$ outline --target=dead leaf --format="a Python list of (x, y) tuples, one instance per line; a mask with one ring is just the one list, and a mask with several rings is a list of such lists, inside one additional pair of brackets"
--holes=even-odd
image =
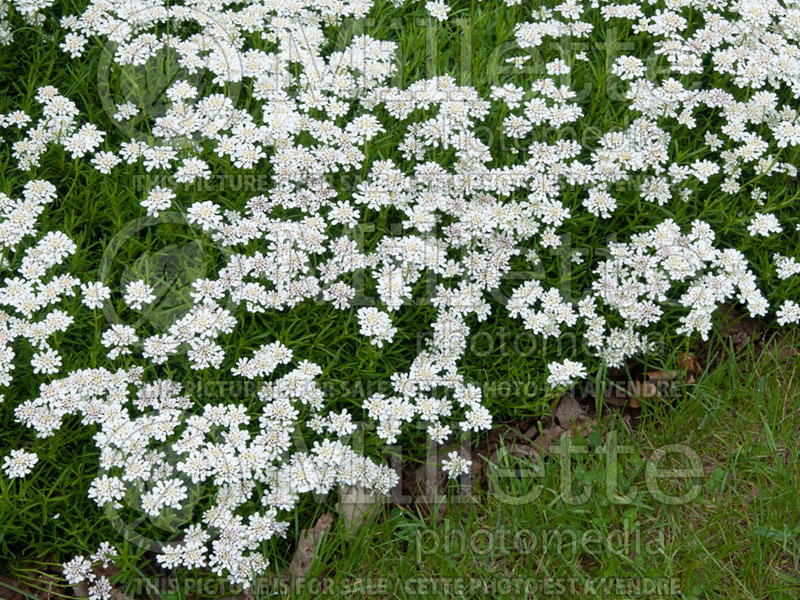
[(701, 374), (702, 370), (699, 362), (693, 353), (682, 353), (678, 355), (678, 364), (681, 370), (683, 370), (692, 375), (696, 376)]
[(755, 319), (747, 316), (730, 304), (724, 304), (718, 311), (719, 329), (723, 335), (732, 339), (734, 348), (737, 352), (742, 350), (747, 344), (749, 340), (756, 341), (761, 337), (761, 327)]
[(0, 599), (5, 600), (24, 600), (25, 596), (17, 590), (22, 590), (22, 584), (4, 575), (0, 575)]
[(792, 359), (800, 354), (800, 351), (795, 344), (794, 335), (790, 336), (779, 333), (775, 333), (761, 343), (761, 352), (766, 354), (774, 359), (778, 363), (783, 363)]
[(550, 446), (561, 438), (565, 431), (565, 429), (558, 425), (554, 425), (543, 430), (539, 436), (532, 440), (532, 444), (536, 446), (540, 452), (545, 452), (549, 450)]
[(609, 383), (605, 383), (594, 390), (595, 398), (598, 398), (603, 402), (612, 406), (623, 407), (627, 405), (630, 397), (628, 386), (622, 386), (615, 382), (625, 381), (629, 377), (624, 371), (617, 374), (613, 374), (609, 371)]
[(410, 491), (416, 505), (422, 510), (423, 514), (429, 515), (437, 504), (443, 505), (442, 500), (444, 496), (444, 478), (440, 472), (440, 461), (445, 455), (437, 453), (422, 465), (421, 465), (414, 471), (410, 487)]
[(499, 454), (501, 450), (513, 456), (525, 456), (538, 455), (538, 451), (532, 444), (532, 439), (513, 431), (513, 435), (509, 436), (509, 441), (502, 438), (496, 443), (491, 451), (489, 461), (495, 465), (499, 465)]
[(337, 507), (338, 514), (343, 518), (346, 528), (350, 529), (359, 524), (368, 516), (373, 513), (372, 509), (379, 502), (379, 497), (375, 494), (370, 493), (365, 487), (357, 485), (351, 486), (342, 485), (340, 488), (340, 495)]
[(576, 423), (582, 422), (585, 418), (586, 414), (584, 409), (573, 395), (566, 393), (560, 400), (554, 412), (556, 418), (561, 427), (569, 427)]
[(110, 600), (132, 600), (132, 598), (123, 593), (121, 589), (117, 588), (113, 588), (111, 593)]
[[(633, 381), (634, 395), (629, 398), (628, 405), (632, 408), (639, 408), (641, 405), (639, 398), (658, 398), (658, 387), (653, 382), (645, 382)], [(659, 375), (665, 375), (673, 372), (654, 372)], [(666, 377), (656, 379), (656, 381), (668, 381)]]
[(626, 394), (616, 391), (615, 393), (608, 395), (604, 395), (602, 399), (605, 403), (618, 407), (622, 407), (627, 405), (629, 403), (630, 397)]
[(310, 568), (314, 558), (317, 542), (332, 525), (333, 521), (333, 514), (327, 513), (319, 517), (319, 518), (313, 527), (302, 532), (293, 558), (289, 566), (289, 574), (298, 583), (302, 581)]
[(694, 384), (702, 370), (699, 362), (693, 353), (684, 352), (678, 355), (677, 363), (680, 370), (648, 371), (644, 380), (632, 380), (631, 393), (624, 400), (630, 408), (641, 408), (640, 399), (664, 399), (669, 398), (673, 382), (677, 383), (683, 374), (685, 374), (685, 384)]
[[(651, 371), (647, 373), (647, 379), (650, 381), (672, 381), (678, 378), (678, 371), (671, 371)], [(641, 382), (636, 382), (634, 383), (638, 384)]]

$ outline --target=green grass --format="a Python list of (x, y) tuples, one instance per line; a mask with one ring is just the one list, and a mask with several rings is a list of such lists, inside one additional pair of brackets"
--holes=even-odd
[[(543, 459), (520, 459), (519, 446), (500, 451), (502, 472), (487, 464), (485, 455), (472, 455), (486, 470), (493, 487), (476, 490), (474, 500), (457, 501), (456, 483), (451, 483), (445, 512), (439, 520), (413, 504), (379, 506), (360, 528), (348, 530), (340, 518), (318, 544), (315, 560), (303, 583), (292, 589), (292, 597), (312, 598), (323, 592), (333, 597), (455, 597), (480, 598), (493, 589), (496, 597), (517, 598), (513, 590), (556, 590), (561, 598), (641, 596), (604, 594), (603, 581), (628, 581), (635, 591), (637, 585), (669, 586), (683, 598), (714, 599), (796, 598), (800, 589), (800, 471), (800, 440), (800, 365), (771, 345), (758, 353), (753, 344), (735, 354), (728, 340), (719, 340), (723, 347), (693, 385), (679, 385), (673, 399), (644, 399), (641, 414), (633, 423), (608, 408), (596, 425), (573, 438), (574, 449), (570, 463), (571, 480), (563, 470), (564, 459), (554, 453)], [(108, 533), (108, 524), (70, 485), (90, 475), (63, 469), (66, 448), (52, 441), (41, 457), (48, 467), (19, 482), (0, 481), (5, 542), (12, 537), (35, 539), (39, 553), (27, 553), (10, 564), (9, 574), (31, 588), (40, 587), (54, 552), (64, 555), (90, 547)], [(130, 544), (123, 544), (114, 583), (131, 597), (212, 598), (239, 591), (206, 572), (178, 573), (168, 577), (142, 565), (150, 555)], [(674, 506), (655, 494), (647, 479), (647, 461), (661, 469), (691, 469), (693, 452), (702, 465), (697, 477), (661, 480), (657, 489), (667, 497), (690, 496)], [(254, 598), (285, 597), (271, 576), (284, 571), (291, 557), (278, 544), (269, 546), (275, 564), (253, 591)], [(308, 523), (336, 508), (332, 499), (308, 507)], [(676, 444), (688, 450), (654, 463), (654, 452)], [(616, 462), (608, 460), (604, 450), (615, 438), (619, 449)], [(64, 473), (57, 483), (45, 479), (60, 466)], [(89, 456), (77, 455), (74, 464), (93, 464)], [(563, 482), (572, 480), (571, 497), (564, 495)], [(288, 540), (294, 545), (302, 522)], [(675, 360), (657, 366), (676, 369)], [(792, 338), (782, 346), (797, 348)], [(608, 486), (616, 475), (616, 492)], [(583, 594), (596, 589), (597, 597)]]
[[(503, 467), (519, 469), (519, 478), (495, 471), (497, 489), (478, 492), (475, 502), (449, 503), (441, 520), (413, 507), (387, 507), (352, 536), (340, 520), (317, 548), (317, 561), (296, 596), (312, 598), (326, 584), (329, 594), (344, 596), (347, 589), (378, 597), (488, 597), (522, 597), (513, 590), (537, 590), (535, 597), (554, 595), (561, 598), (604, 597), (671, 597), (713, 599), (795, 599), (800, 593), (800, 474), (797, 468), (800, 457), (800, 395), (798, 366), (765, 353), (757, 357), (751, 345), (737, 360), (724, 358), (671, 401), (651, 401), (631, 427), (617, 413), (607, 415), (591, 433), (574, 438), (576, 448), (589, 448), (587, 455), (572, 454), (573, 500), (565, 499), (561, 487), (565, 479), (557, 456), (531, 463), (506, 455)], [(702, 467), (698, 477), (662, 480), (657, 490), (675, 499), (685, 493), (690, 497), (673, 506), (649, 490), (646, 472), (648, 461), (664, 469), (691, 469), (690, 451), (696, 453)], [(681, 595), (661, 594), (604, 594), (603, 578), (630, 578), (630, 585), (670, 586)], [(594, 452), (598, 445), (613, 439), (630, 450), (614, 461)], [(667, 454), (663, 462), (654, 462), (655, 450), (677, 444), (690, 449), (684, 454)], [(630, 498), (623, 504), (606, 484), (616, 475), (619, 493)], [(597, 596), (582, 593), (597, 589)]]
[[(631, 525), (648, 538), (663, 532), (665, 545), (658, 553), (617, 556), (606, 551), (569, 553), (542, 551), (503, 554), (450, 548), (436, 555), (426, 550), (443, 528), (410, 508), (387, 507), (378, 522), (351, 533), (339, 522), (322, 544), (307, 581), (329, 578), (338, 586), (382, 580), (471, 576), (487, 582), (499, 577), (584, 579), (611, 576), (676, 579), (685, 598), (796, 598), (800, 550), (797, 430), (800, 424), (796, 366), (779, 365), (766, 356), (744, 356), (740, 367), (730, 359), (717, 363), (673, 403), (648, 404), (633, 428), (613, 415), (602, 418), (597, 435), (616, 434), (620, 442), (635, 446), (637, 454), (621, 459), (620, 480), (643, 487), (643, 462), (653, 449), (675, 442), (690, 445), (704, 461), (700, 496), (683, 506), (667, 507), (646, 496), (632, 506), (618, 506), (605, 499), (602, 460), (593, 455), (580, 464), (580, 476), (596, 488), (586, 503), (572, 508), (558, 499), (559, 472), (549, 465), (541, 499), (517, 507), (486, 496), (477, 504), (449, 506), (446, 522), (469, 536), (482, 528), (539, 531), (613, 531)], [(27, 586), (41, 586), (40, 572), (119, 535), (111, 521), (85, 496), (98, 461), (92, 442), (93, 430), (70, 420), (54, 437), (41, 441), (13, 421), (13, 409), (19, 402), (35, 397), (39, 384), (55, 378), (16, 377), (0, 408), (0, 455), (19, 447), (34, 447), (41, 461), (23, 481), (0, 478), (0, 570)], [(185, 263), (208, 277), (220, 267), (224, 253), (180, 223), (163, 222), (117, 237), (144, 215), (136, 169), (122, 165), (105, 177), (84, 161), (73, 161), (59, 149), (50, 149), (30, 175), (16, 171), (8, 143), (0, 147), (1, 191), (15, 195), (29, 177), (43, 177), (58, 186), (59, 198), (42, 216), (40, 230), (62, 229), (80, 248), (65, 268), (85, 280), (105, 278), (117, 293), (126, 269), (157, 269), (162, 253), (198, 247), (201, 260)], [(572, 220), (565, 230), (573, 245), (590, 251), (584, 265), (570, 267), (566, 254), (549, 255), (541, 272), (520, 258), (515, 271), (578, 291), (588, 279), (594, 250), (606, 244), (608, 231), (627, 237), (669, 217), (684, 225), (698, 217), (711, 223), (726, 247), (740, 248), (764, 277), (771, 302), (800, 295), (800, 277), (778, 285), (770, 266), (772, 253), (798, 247), (797, 180), (752, 178), (738, 195), (708, 194), (712, 186), (696, 186), (690, 204), (676, 198), (664, 207), (642, 206), (634, 184), (615, 190), (622, 208), (601, 231), (586, 213)], [(424, 304), (403, 306), (394, 324), (400, 329), (395, 342), (380, 352), (358, 335), (355, 314), (308, 302), (289, 312), (242, 316), (234, 333), (220, 341), (228, 350), (223, 372), (259, 345), (280, 339), (299, 356), (323, 367), (322, 383), (336, 407), (359, 410), (363, 398), (381, 389), (390, 374), (407, 366), (424, 342), (433, 308)], [(526, 17), (529, 8), (487, 0), (455, 3), (450, 22), (432, 25), (421, 4), (408, 2), (398, 13), (389, 12), (389, 2), (378, 2), (362, 30), (375, 38), (397, 41), (402, 62), (395, 84), (403, 87), (423, 77), (450, 74), (487, 97), (491, 86), (511, 82), (522, 84), (538, 72), (514, 73), (502, 61), (513, 52), (513, 23)], [(0, 113), (22, 108), (36, 115), (35, 91), (49, 83), (78, 103), (82, 118), (108, 131), (115, 144), (125, 139), (105, 113), (97, 80), (102, 54), (100, 42), (84, 59), (69, 60), (56, 48), (62, 34), (51, 24), (17, 31), (14, 44), (0, 53)], [(470, 345), (462, 366), (466, 377), (484, 388), (487, 406), (499, 421), (517, 421), (546, 414), (554, 398), (541, 393), (549, 347), (518, 334), (521, 324), (496, 309)], [(591, 143), (598, 132), (621, 128), (631, 120), (622, 103), (610, 101), (619, 90), (603, 68), (617, 55), (649, 50), (625, 45), (629, 31), (609, 26), (596, 17), (598, 44), (579, 42), (593, 60), (575, 68), (571, 87), (587, 91), (580, 101), (586, 115), (576, 127), (536, 133), (539, 142), (572, 135)], [(108, 361), (99, 339), (106, 317), (81, 308), (75, 297), (65, 307), (77, 320), (58, 341), (66, 373), (76, 368), (126, 366), (133, 361)], [(147, 376), (169, 376), (193, 386), (195, 401), (259, 403), (251, 388), (231, 392), (217, 372), (193, 372), (180, 357), (163, 370), (147, 369)], [(766, 208), (778, 212), (787, 232), (764, 241), (747, 237), (745, 223), (756, 207), (749, 193), (757, 183), (768, 192)], [(500, 167), (525, 158), (525, 146), (500, 135), (503, 110), (491, 112), (480, 132)], [(229, 182), (214, 189), (181, 188), (175, 206), (181, 211), (195, 201), (213, 200), (238, 210), (252, 193)], [(264, 548), (277, 569), (286, 566), (299, 531), (335, 505), (335, 497), (322, 504), (306, 501), (288, 540)], [(150, 552), (123, 542), (117, 580), (122, 588), (155, 576)], [(396, 148), (405, 126), (378, 112), (387, 131), (369, 144), (369, 160), (402, 160)], [(702, 127), (716, 115), (703, 114), (696, 130), (678, 129), (671, 146), (673, 157), (690, 156), (702, 149)], [(372, 248), (398, 217), (386, 211), (366, 215), (375, 229), (365, 234), (364, 247)], [(403, 440), (404, 457), (412, 461), (424, 456), (424, 436), (410, 429)], [(195, 575), (177, 574), (177, 598), (190, 597)], [(53, 7), (54, 15), (77, 13), (82, 3), (64, 0)], [(157, 332), (171, 315), (165, 310), (146, 318), (151, 332)], [(342, 44), (359, 29), (330, 29), (331, 44)], [(565, 45), (552, 42), (541, 49), (544, 61), (559, 57)], [(663, 346), (670, 351), (679, 346), (679, 337), (664, 331)], [(221, 590), (211, 575), (202, 577), (203, 590)], [(573, 213), (581, 213), (577, 190), (568, 191)], [(797, 148), (784, 150), (781, 159), (798, 164)], [(179, 288), (170, 306), (180, 309), (186, 292)], [(139, 318), (118, 303), (117, 309), (123, 320)], [(446, 164), (453, 156), (438, 151), (431, 157)], [(526, 494), (527, 482), (503, 482)], [(382, 450), (372, 439), (365, 448), (375, 456)], [(347, 190), (348, 178), (336, 176), (333, 184)], [(561, 340), (568, 354), (579, 339)], [(237, 97), (243, 107), (249, 102), (246, 88)], [(143, 529), (164, 536), (156, 522)], [(225, 165), (217, 162), (215, 175), (225, 175)], [(124, 242), (111, 253), (107, 252), (114, 239)], [(26, 361), (31, 351), (20, 348), (20, 361)], [(14, 142), (16, 133), (8, 130), (5, 141)], [(399, 597), (415, 595), (400, 586)], [(500, 288), (507, 295), (513, 281)]]

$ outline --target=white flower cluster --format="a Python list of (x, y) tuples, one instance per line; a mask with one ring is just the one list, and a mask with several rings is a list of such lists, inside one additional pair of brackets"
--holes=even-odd
[(786, 300), (776, 312), (778, 324), (784, 326), (790, 324), (800, 323), (800, 304), (797, 303), (791, 300)]
[(14, 12), (18, 13), (28, 25), (35, 26), (40, 25), (44, 20), (44, 15), (42, 11), (52, 6), (55, 0), (12, 0), (9, 2), (4, 0), (0, 2), (0, 46), (6, 46), (12, 43), (13, 39), (13, 26), (10, 19)]
[[(120, 143), (90, 123), (79, 123), (77, 106), (48, 85), (37, 92), (42, 114), (35, 120), (20, 111), (1, 116), (0, 125), (22, 131), (11, 152), (21, 169), (33, 171), (53, 144), (105, 175), (120, 169), (170, 176), (136, 200), (151, 218), (174, 208), (224, 253), (213, 275), (192, 282), (191, 307), (159, 334), (122, 322), (107, 325), (97, 340), (120, 369), (81, 369), (41, 386), (39, 396), (15, 406), (15, 417), (43, 437), (54, 434), (66, 415), (78, 415), (85, 426), (96, 426), (101, 472), (87, 492), (99, 505), (115, 508), (137, 497), (146, 515), (187, 506), (193, 486), (204, 486), (215, 502), (186, 528), (181, 542), (164, 548), (159, 560), (167, 567), (208, 568), (243, 585), (268, 566), (259, 549), (262, 542), (283, 533), (301, 496), (355, 483), (385, 493), (396, 483), (395, 472), (355, 453), (347, 443), (359, 417), (324, 397), (316, 381), (322, 369), (293, 355), (290, 339), (250, 347), (246, 356), (224, 339), (255, 314), (275, 314), (317, 300), (356, 316), (346, 322), (380, 352), (402, 343), (401, 314), (425, 289), (431, 335), (411, 359), (388, 374), (392, 392), (369, 396), (362, 404), (381, 440), (393, 445), (412, 421), (421, 421), (438, 444), (493, 424), (481, 390), (461, 373), (470, 333), (499, 309), (491, 294), (508, 289), (507, 314), (544, 340), (578, 332), (588, 348), (578, 356), (544, 355), (547, 373), (537, 374), (554, 388), (573, 384), (600, 361), (612, 367), (653, 349), (649, 334), (675, 325), (678, 334), (708, 336), (716, 307), (735, 299), (755, 315), (766, 315), (769, 305), (743, 252), (729, 246), (702, 215), (702, 204), (748, 196), (747, 207), (724, 227), (757, 246), (796, 233), (796, 224), (757, 183), (798, 175), (788, 156), (800, 143), (797, 104), (800, 93), (800, 15), (796, 0), (689, 0), (626, 4), (567, 0), (551, 8), (537, 8), (513, 31), (520, 53), (508, 61), (520, 69), (545, 50), (546, 40), (576, 40), (581, 51), (551, 59), (535, 77), (515, 77), (482, 93), (446, 74), (395, 86), (397, 44), (358, 34), (332, 50), (327, 27), (369, 14), (372, 0), (213, 2), (93, 0), (82, 14), (64, 16), (62, 50), (79, 58), (99, 40), (114, 42), (116, 65), (142, 66), (169, 47), (187, 74), (209, 74), (208, 88), (181, 78), (169, 84), (164, 112), (149, 117), (148, 135)], [(0, 289), (0, 302), (14, 313), (0, 313), (3, 359), (0, 383), (10, 381), (14, 339), (24, 336), (37, 351), (31, 364), (35, 374), (56, 374), (62, 360), (46, 341), (73, 321), (63, 310), (39, 315), (81, 282), (70, 276), (45, 277), (76, 248), (63, 234), (50, 231), (13, 266)], [(615, 86), (623, 125), (592, 137), (577, 135), (592, 124), (584, 98), (567, 84), (574, 69), (592, 68), (590, 35), (598, 22), (629, 26), (653, 54), (614, 56), (606, 79)], [(257, 411), (233, 404), (207, 404), (158, 374), (184, 353), (193, 371), (213, 370), (265, 384)], [(511, 271), (553, 266), (538, 258), (564, 246), (563, 238), (605, 229), (609, 222), (633, 224), (623, 240), (571, 254), (568, 264), (580, 266), (582, 288), (567, 294), (549, 277), (509, 283)], [(0, 243), (11, 250), (34, 231), (36, 219), (55, 192), (49, 183), (31, 181), (19, 201), (0, 195)], [(219, 171), (269, 172), (269, 186), (234, 211), (223, 197), (189, 202), (189, 187)], [(148, 311), (158, 296), (152, 282), (136, 278), (113, 290), (101, 281), (81, 285), (83, 305), (94, 311), (119, 297), (132, 311)], [(129, 124), (147, 109), (126, 99), (114, 106), (113, 120)], [(501, 158), (484, 134), (488, 123), (516, 146)], [(800, 320), (799, 304), (785, 299), (774, 315), (782, 325)], [(91, 560), (78, 558), (65, 568), (72, 580), (91, 579)], [(774, 255), (779, 280), (798, 273), (796, 257)], [(452, 477), (467, 472), (470, 463), (453, 452), (443, 466)], [(390, 220), (398, 227), (378, 228), (367, 245), (360, 243), (361, 225)], [(385, 135), (397, 140), (392, 158), (368, 150)], [(701, 148), (683, 149), (683, 134), (702, 125)], [(444, 1), (423, 5), (436, 22), (452, 14)], [(667, 218), (676, 203), (701, 213), (684, 221)], [(318, 436), (311, 451), (294, 446), (297, 432)], [(14, 473), (25, 474), (28, 462), (14, 454)], [(249, 102), (238, 102), (230, 90), (250, 90)], [(374, 288), (368, 307), (358, 302)]]
[[(254, 436), (251, 416), (243, 405), (209, 404), (187, 416), (194, 403), (189, 396), (181, 394), (181, 385), (166, 379), (144, 383), (141, 367), (113, 372), (101, 368), (76, 371), (65, 378), (41, 386), (39, 397), (19, 404), (14, 411), (17, 419), (35, 430), (40, 438), (54, 435), (66, 415), (79, 415), (84, 425), (98, 425), (99, 431), (94, 437), (99, 451), (102, 474), (94, 479), (88, 495), (99, 505), (121, 508), (123, 499), (140, 498), (142, 511), (155, 516), (168, 507), (180, 511), (188, 497), (188, 487), (202, 485), (213, 501), (199, 522), (187, 528), (182, 543), (166, 545), (158, 559), (166, 566), (207, 567), (220, 575), (227, 573), (232, 582), (247, 584), (254, 573), (261, 574), (268, 565), (259, 552), (261, 542), (284, 533), (288, 525), (278, 514), (292, 511), (303, 493), (325, 494), (341, 485), (359, 485), (386, 495), (398, 481), (395, 471), (355, 454), (346, 441), (356, 428), (347, 412), (328, 412), (322, 392), (314, 381), (322, 369), (306, 361), (260, 390), (259, 397), (262, 407)], [(268, 376), (275, 368), (292, 360), (290, 350), (275, 343), (238, 364), (237, 371), (253, 378)], [(308, 427), (323, 435), (308, 451), (294, 451), (295, 433)], [(12, 456), (13, 475), (24, 474), (27, 458)], [(173, 460), (162, 450), (168, 446), (177, 457)]]
[(780, 223), (776, 216), (772, 214), (757, 214), (750, 222), (748, 226), (748, 231), (751, 236), (768, 236), (774, 233), (780, 233), (782, 230)]
[[(65, 297), (73, 296), (80, 281), (69, 274), (58, 275), (53, 273), (54, 268), (64, 263), (76, 250), (76, 245), (62, 232), (50, 231), (22, 251), (18, 248), (24, 239), (36, 235), (37, 220), (47, 205), (56, 198), (56, 187), (44, 180), (32, 180), (25, 184), (20, 198), (12, 198), (0, 192), (0, 249), (4, 257), (0, 266), (4, 278), (0, 288), (0, 386), (6, 387), (11, 383), (16, 353), (14, 347), (16, 339), (26, 339), (33, 351), (30, 363), (34, 374), (58, 374), (63, 359), (49, 341), (56, 333), (65, 331), (74, 321), (73, 317), (61, 308), (56, 308)], [(10, 252), (14, 258), (10, 263), (7, 257)]]
[(35, 465), (38, 461), (38, 456), (33, 453), (27, 452), (21, 449), (12, 450), (8, 456), (4, 457), (2, 468), (8, 478), (16, 478), (23, 477), (30, 473)]
[[(626, 331), (633, 332), (658, 322), (673, 299), (677, 298), (679, 306), (690, 309), (688, 314), (680, 317), (679, 333), (689, 335), (698, 331), (703, 339), (707, 339), (712, 326), (712, 315), (718, 306), (732, 298), (745, 305), (751, 315), (764, 315), (769, 304), (756, 285), (756, 279), (742, 253), (734, 249), (720, 250), (714, 247), (715, 234), (707, 223), (695, 220), (689, 233), (684, 236), (673, 220), (667, 220), (651, 231), (634, 235), (629, 244), (612, 244), (609, 248), (612, 258), (601, 263), (598, 269), (600, 276), (593, 285), (597, 295), (606, 305), (615, 309), (624, 320)], [(601, 352), (610, 365), (619, 366), (631, 353), (621, 348), (607, 348)], [(678, 289), (682, 284), (686, 290), (678, 296)]]
[(62, 565), (64, 575), (70, 585), (76, 585), (86, 582), (88, 595), (91, 600), (110, 600), (114, 594), (114, 590), (110, 581), (106, 575), (97, 575), (92, 568), (99, 565), (106, 569), (116, 556), (118, 551), (107, 541), (100, 544), (96, 552), (87, 557), (79, 555)]
[(442, 461), (442, 470), (447, 473), (450, 478), (454, 479), (463, 474), (467, 474), (472, 463), (472, 461), (460, 456), (457, 451), (452, 451), (448, 454), (448, 458)]
[(357, 313), (360, 327), (361, 334), (370, 337), (372, 344), (382, 347), (384, 342), (391, 342), (397, 329), (391, 325), (391, 320), (388, 314), (378, 310), (373, 307), (364, 307), (359, 309)]
[(773, 256), (777, 272), (779, 278), (783, 280), (787, 279), (795, 275), (800, 274), (800, 263), (793, 257), (786, 256), (776, 253)]
[(572, 384), (586, 377), (586, 368), (580, 363), (568, 359), (560, 363), (554, 362), (549, 365), (548, 369), (550, 373), (548, 377), (547, 381), (552, 387), (567, 386)]
[[(74, 160), (96, 151), (107, 134), (90, 123), (79, 126), (76, 119), (79, 111), (75, 103), (60, 94), (54, 86), (43, 86), (37, 91), (36, 100), (42, 104), (42, 116), (31, 126), (25, 130), (31, 120), (29, 116), (19, 112), (6, 115), (3, 121), (5, 126), (14, 126), (25, 131), (25, 136), (12, 144), (12, 154), (21, 169), (30, 170), (40, 165), (40, 158), (49, 147), (54, 145), (63, 147)], [(108, 174), (113, 166), (120, 162), (119, 158), (108, 152), (97, 152), (92, 159), (92, 163), (100, 172)]]

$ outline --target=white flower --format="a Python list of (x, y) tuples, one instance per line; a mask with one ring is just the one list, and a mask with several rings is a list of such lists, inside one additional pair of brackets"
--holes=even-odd
[(38, 461), (38, 456), (34, 454), (21, 449), (12, 450), (8, 456), (4, 457), (4, 462), (2, 468), (8, 478), (20, 478), (29, 474)]
[(159, 498), (159, 502), (163, 506), (179, 510), (182, 506), (181, 502), (187, 498), (187, 489), (180, 479), (174, 478), (171, 479), (158, 481), (152, 493)]
[(117, 553), (117, 551), (110, 542), (104, 540), (98, 547), (97, 551), (90, 556), (91, 561), (103, 563), (102, 564), (103, 569), (107, 568), (112, 559)]
[(482, 430), (487, 430), (491, 428), (492, 418), (486, 407), (478, 405), (465, 413), (465, 421), (460, 422), (459, 424), (462, 430), (478, 432)]
[(642, 77), (645, 72), (645, 67), (643, 62), (638, 58), (631, 56), (620, 56), (614, 63), (612, 67), (612, 73), (619, 76), (622, 80), (629, 80)]
[(204, 231), (221, 228), (222, 218), (219, 214), (219, 206), (209, 201), (191, 204), (187, 212), (189, 223), (199, 223)]
[(392, 324), (391, 320), (388, 314), (373, 307), (362, 307), (357, 312), (361, 334), (371, 338), (371, 343), (381, 348), (384, 342), (391, 342), (397, 330)]
[(113, 324), (109, 329), (104, 332), (101, 338), (101, 342), (106, 348), (110, 348), (107, 354), (110, 359), (114, 360), (120, 355), (131, 354), (130, 346), (138, 341), (138, 337), (133, 327), (122, 324)]
[(116, 111), (113, 117), (116, 121), (122, 122), (130, 119), (138, 114), (139, 110), (136, 105), (130, 102), (125, 102), (115, 106)]
[(448, 452), (448, 459), (442, 460), (442, 469), (448, 474), (450, 479), (455, 479), (460, 475), (469, 473), (469, 468), (472, 464), (472, 461), (461, 457), (457, 451)]
[(114, 166), (115, 166), (123, 160), (112, 152), (102, 151), (95, 154), (91, 161), (92, 165), (100, 172), (104, 174), (109, 174)]
[(96, 149), (104, 138), (106, 134), (102, 131), (92, 124), (85, 124), (74, 134), (66, 139), (64, 143), (64, 148), (71, 154), (72, 158), (80, 158)]
[(777, 253), (773, 255), (778, 277), (783, 280), (787, 279), (795, 275), (800, 274), (800, 265), (795, 258), (781, 255)]
[(349, 435), (356, 430), (357, 426), (352, 422), (352, 418), (346, 409), (339, 413), (332, 413), (329, 417), (328, 429), (332, 432), (341, 437)]
[(110, 600), (112, 596), (113, 588), (110, 582), (106, 576), (101, 575), (90, 585), (88, 587), (88, 596), (89, 600)]
[(110, 299), (110, 289), (100, 282), (91, 282), (80, 285), (80, 288), (83, 295), (82, 301), (84, 305), (91, 309), (101, 308), (106, 300)]
[(433, 18), (439, 21), (446, 21), (451, 8), (442, 0), (428, 1), (425, 6), (426, 9)]
[(154, 186), (148, 193), (146, 198), (140, 203), (146, 210), (148, 215), (154, 217), (158, 217), (161, 211), (167, 210), (171, 208), (171, 202), (175, 199), (176, 195), (173, 191), (168, 188), (160, 186)]
[(708, 178), (713, 175), (719, 172), (719, 166), (715, 163), (708, 160), (698, 160), (691, 164), (692, 172), (696, 178), (703, 183), (708, 183)]
[(748, 225), (748, 231), (750, 235), (754, 237), (758, 235), (767, 237), (774, 233), (780, 233), (782, 228), (776, 216), (770, 213), (759, 213), (752, 218)]
[(346, 309), (349, 305), (355, 294), (355, 289), (344, 283), (338, 282), (323, 291), (323, 299), (332, 303), (337, 309)]
[(83, 556), (78, 555), (62, 565), (62, 571), (68, 583), (72, 585), (78, 584), (88, 579), (93, 579), (93, 575), (91, 570), (92, 566), (92, 562)]
[(126, 285), (124, 299), (125, 303), (135, 310), (141, 310), (144, 304), (150, 304), (156, 297), (151, 286), (145, 283), (144, 280), (135, 280), (130, 282)]
[(125, 487), (122, 481), (117, 477), (110, 477), (106, 474), (95, 478), (92, 482), (88, 493), (88, 497), (94, 500), (100, 506), (110, 503), (115, 508), (120, 508), (121, 504), (118, 501), (124, 497)]
[(791, 300), (786, 300), (776, 313), (778, 318), (777, 321), (779, 325), (784, 326), (786, 325), (800, 322), (800, 305)]
[(595, 188), (590, 189), (588, 198), (584, 199), (583, 204), (591, 214), (604, 218), (610, 218), (617, 206), (616, 201), (607, 191)]
[(71, 58), (76, 58), (82, 55), (85, 46), (88, 41), (86, 37), (73, 33), (68, 33), (60, 45), (63, 50), (69, 53)]
[(548, 384), (552, 387), (556, 387), (570, 385), (581, 379), (585, 378), (587, 374), (585, 366), (580, 363), (566, 359), (561, 363), (555, 362), (551, 362), (548, 366), (549, 375), (547, 379)]
[(175, 173), (175, 181), (182, 183), (192, 183), (196, 178), (206, 179), (210, 178), (211, 172), (206, 162), (197, 158), (188, 158), (183, 161), (182, 166), (177, 169)]
[(48, 348), (42, 352), (35, 353), (31, 361), (31, 366), (35, 368), (33, 370), (34, 374), (42, 373), (49, 374), (54, 374), (58, 372), (62, 362), (61, 357), (57, 351)]

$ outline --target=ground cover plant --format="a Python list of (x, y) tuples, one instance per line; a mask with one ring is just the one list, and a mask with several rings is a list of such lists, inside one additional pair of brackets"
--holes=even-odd
[[(483, 1), (159, 2), (48, 0), (4, 3), (0, 62), (3, 187), (0, 193), (2, 383), (2, 554), (15, 581), (42, 588), (42, 572), (72, 595), (108, 598), (136, 578), (149, 596), (157, 573), (202, 574), (250, 595), (270, 573), (278, 579), (318, 518), (351, 488), (389, 499), (404, 491), (403, 472), (435, 451), (435, 467), (452, 480), (474, 475), (479, 459), (468, 451), (489, 438), (499, 423), (536, 424), (541, 441), (564, 394), (592, 382), (593, 422), (601, 430), (606, 387), (634, 386), (625, 399), (669, 431), (687, 391), (665, 402), (657, 381), (696, 388), (726, 354), (718, 350), (697, 362), (694, 354), (720, 334), (720, 316), (731, 311), (769, 331), (792, 332), (800, 319), (798, 145), (800, 141), (800, 3), (787, 1), (553, 2)], [(781, 470), (774, 478), (795, 491), (781, 515), (796, 515), (797, 482)], [(736, 593), (755, 598), (754, 577), (735, 577)], [(382, 545), (402, 513), (386, 511)], [(788, 578), (776, 575), (771, 588), (789, 594)], [(701, 423), (710, 418), (693, 395)], [(714, 588), (701, 577), (697, 595)], [(374, 531), (341, 535), (366, 540)]]

